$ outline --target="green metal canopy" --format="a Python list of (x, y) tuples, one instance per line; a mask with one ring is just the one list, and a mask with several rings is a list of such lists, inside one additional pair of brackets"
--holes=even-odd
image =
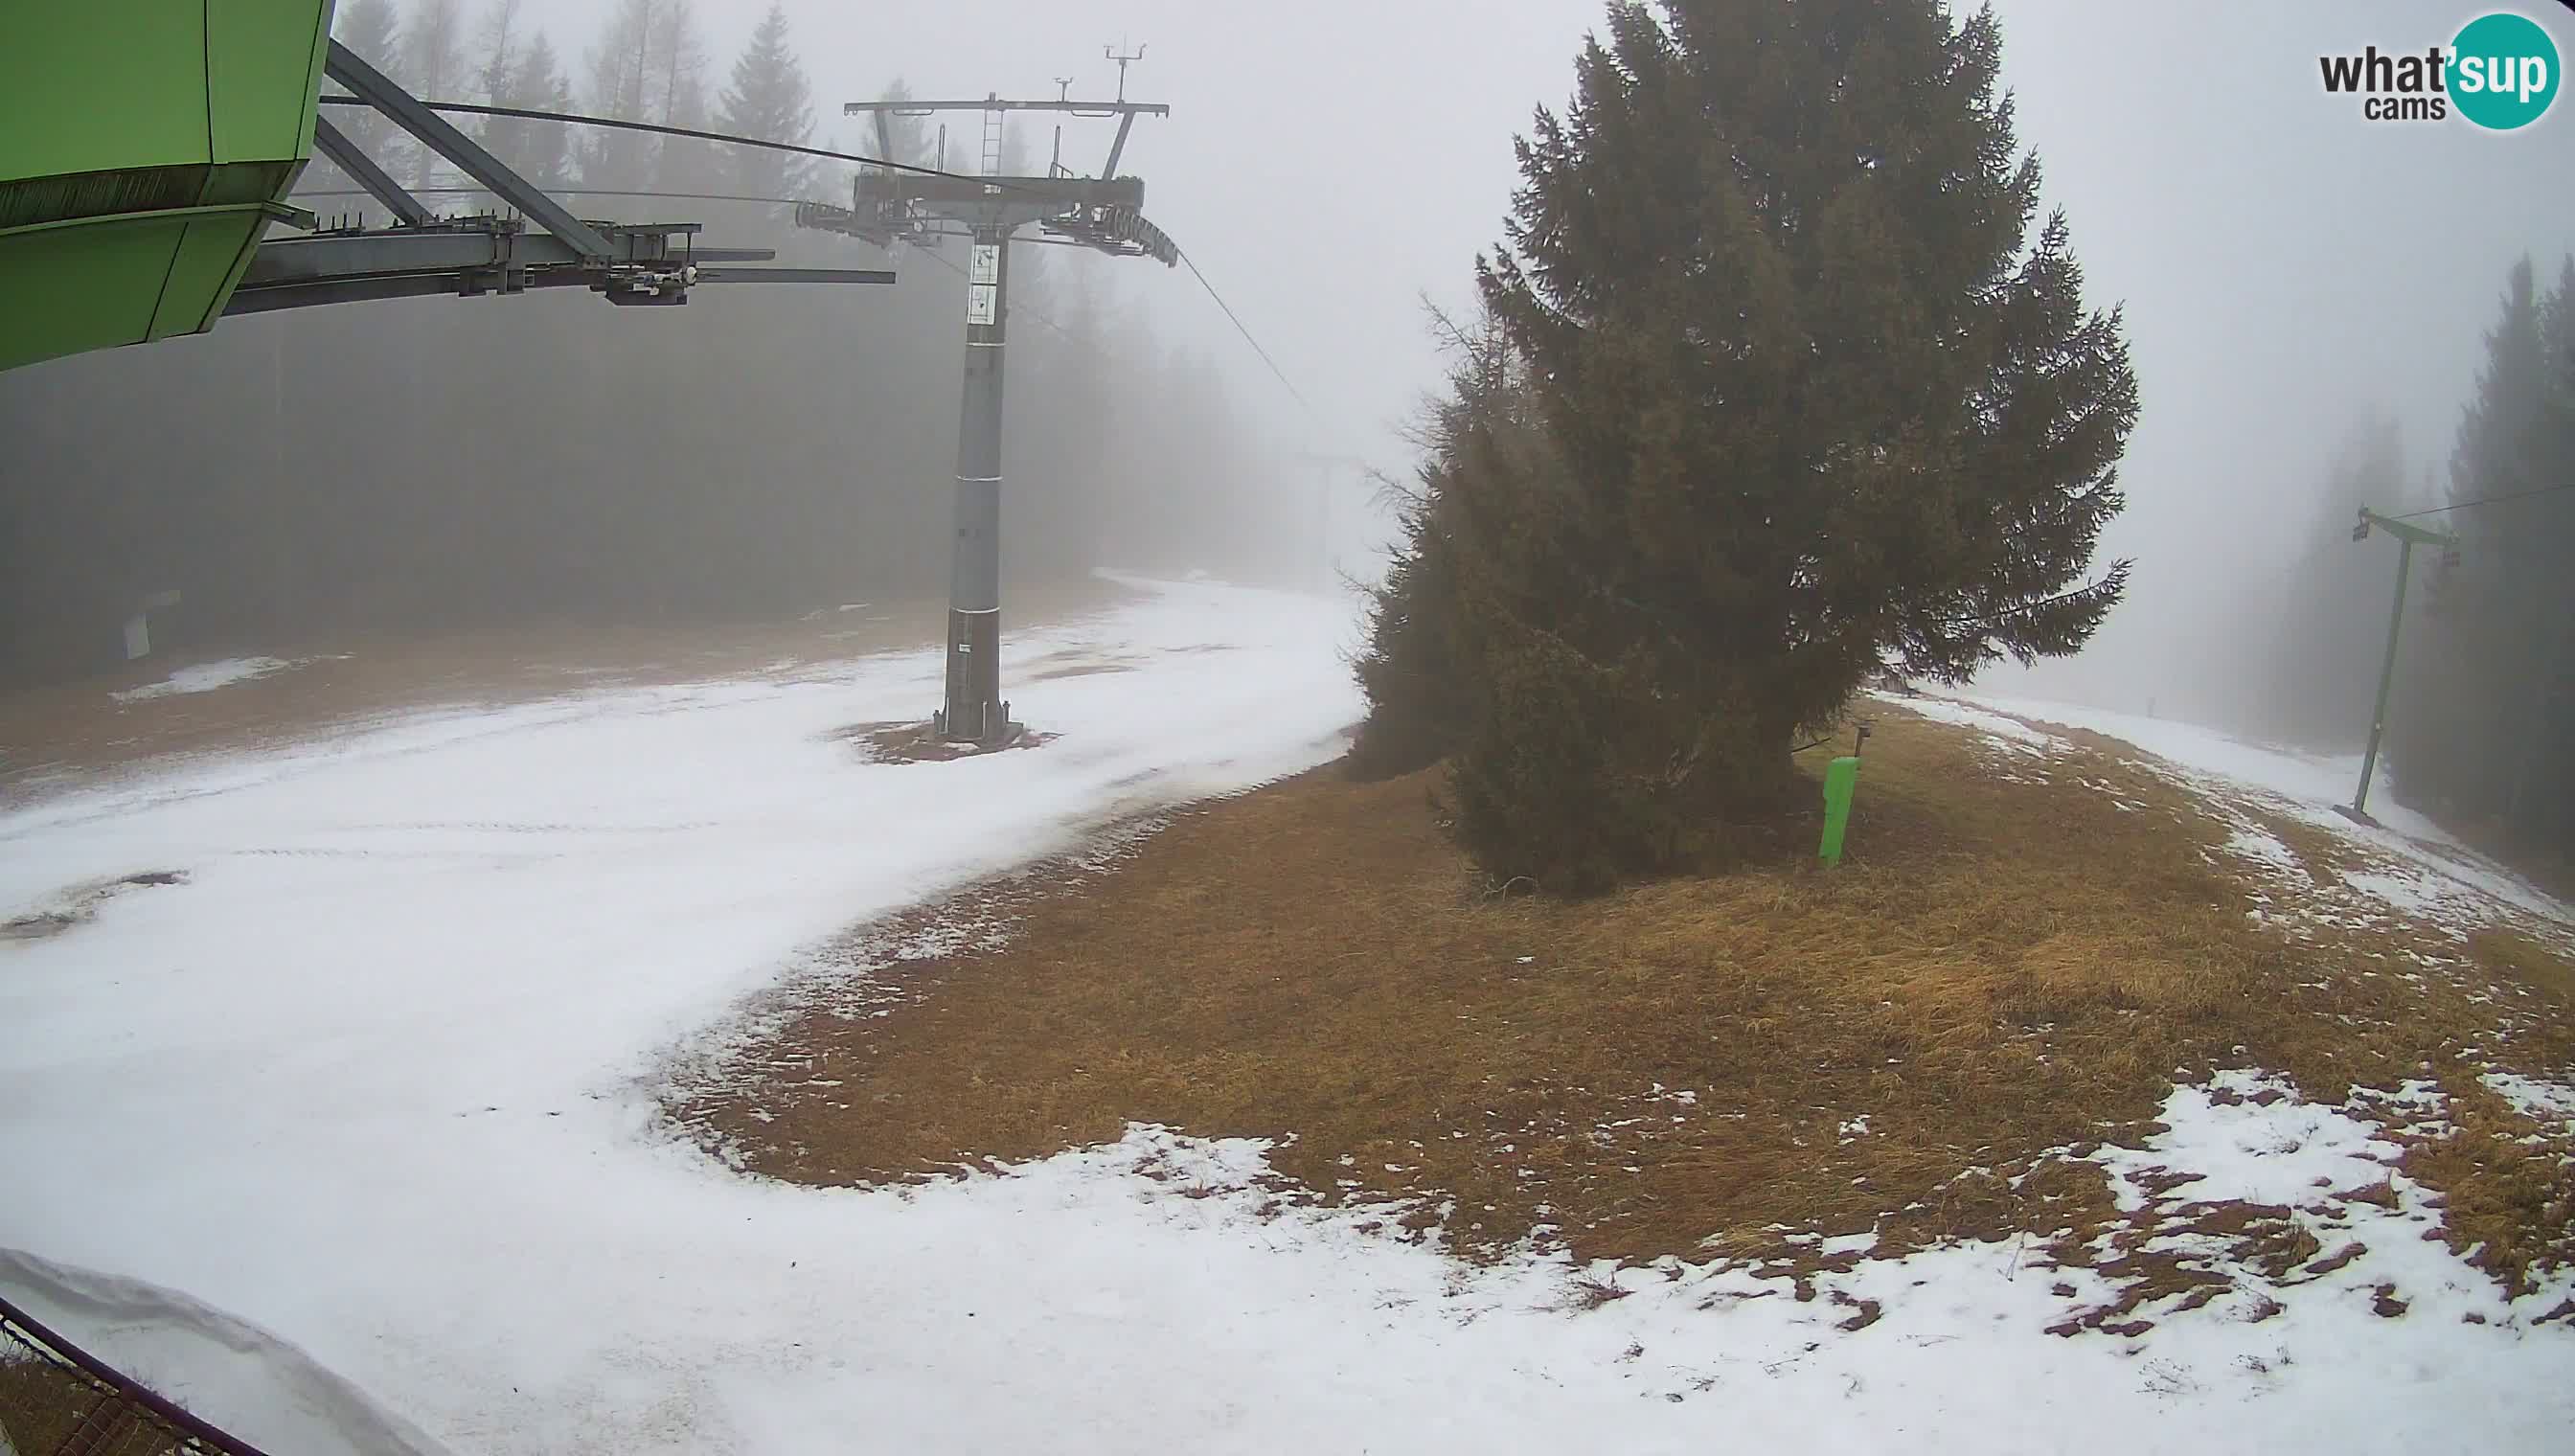
[(296, 215), (285, 199), (310, 155), (333, 0), (27, 0), (14, 5), (0, 37), (0, 370), (69, 354), (206, 331), (214, 325), (272, 220)]

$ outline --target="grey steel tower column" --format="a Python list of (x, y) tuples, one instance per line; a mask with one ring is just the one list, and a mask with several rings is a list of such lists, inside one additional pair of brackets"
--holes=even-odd
[(1007, 316), (1008, 229), (988, 225), (975, 228), (970, 251), (968, 331), (959, 442), (943, 732), (950, 739), (992, 743), (1009, 733), (1008, 709), (999, 699), (999, 538)]
[[(971, 177), (889, 162), (864, 165), (853, 180), (850, 208), (810, 201), (797, 206), (798, 226), (848, 234), (882, 246), (960, 236), (934, 223), (963, 228), (970, 241), (968, 336), (959, 442), (944, 700), (934, 717), (934, 731), (947, 741), (997, 748), (1014, 740), (1018, 728), (999, 693), (999, 539), (1009, 242), (1019, 229), (1037, 225), (1051, 243), (1082, 247), (1117, 257), (1147, 257), (1174, 269), (1183, 261), (1176, 243), (1143, 216), (1144, 181), (1115, 175), (1135, 116), (1167, 116), (1167, 106), (1127, 101), (1111, 100), (1008, 101), (993, 93), (979, 101), (888, 100), (848, 103), (844, 114), (873, 116), (882, 154), (896, 151), (889, 119), (950, 111), (975, 111), (983, 116), (982, 173)], [(1056, 158), (1044, 175), (1002, 175), (1006, 117), (1016, 111), (1120, 119), (1103, 176), (1083, 177), (1062, 164), (1060, 129)]]

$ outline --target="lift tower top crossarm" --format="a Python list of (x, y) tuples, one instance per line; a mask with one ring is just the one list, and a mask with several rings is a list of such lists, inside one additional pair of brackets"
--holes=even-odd
[(1096, 118), (1127, 115), (1170, 116), (1170, 105), (1120, 101), (1091, 101), (1062, 98), (1039, 100), (1015, 100), (992, 97), (962, 101), (885, 101), (845, 103), (844, 114), (850, 116), (884, 114), (914, 116), (942, 112), (1057, 112)]
[(2353, 539), (2357, 541), (2365, 540), (2371, 528), (2383, 530), (2400, 540), (2415, 545), (2454, 549), (2458, 544), (2457, 539), (2450, 534), (2414, 525), (2399, 519), (2389, 517), (2362, 507), (2358, 513), (2362, 524), (2355, 528)]
[(1054, 113), (1094, 119), (1117, 117), (1120, 125), (1100, 177), (1114, 179), (1137, 116), (1169, 117), (1170, 105), (1129, 102), (1122, 96), (1115, 101), (1098, 101), (1066, 99), (1024, 101), (990, 97), (977, 101), (901, 101), (854, 102), (845, 104), (844, 115), (874, 115), (881, 126), (888, 115), (921, 116), (942, 112), (979, 112), (984, 113), (1031, 112)]

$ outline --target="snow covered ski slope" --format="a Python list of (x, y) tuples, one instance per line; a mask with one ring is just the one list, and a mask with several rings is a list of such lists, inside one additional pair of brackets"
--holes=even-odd
[[(915, 1190), (815, 1190), (743, 1179), (661, 1128), (655, 1100), (671, 1059), (825, 936), (1069, 841), (1118, 812), (1243, 788), (1329, 758), (1358, 711), (1343, 656), (1356, 634), (1346, 606), (1194, 583), (1094, 619), (1022, 637), (1008, 669), (1019, 715), (1061, 736), (1040, 749), (941, 765), (864, 762), (845, 729), (919, 715), (936, 696), (937, 658), (907, 653), (794, 680), (611, 691), (494, 712), (435, 716), (80, 791), (0, 817), (0, 918), (38, 917), (0, 949), (0, 1282), (147, 1380), (256, 1442), (465, 1452), (2056, 1450), (2548, 1450), (2575, 1421), (2575, 1344), (2421, 1235), (2422, 1190), (2347, 1211), (2374, 1251), (2254, 1321), (2251, 1293), (2133, 1342), (2046, 1334), (2062, 1298), (2006, 1244), (1863, 1262), (1827, 1286), (1886, 1315), (1846, 1332), (1851, 1306), (1718, 1266), (1601, 1271), (1632, 1297), (1577, 1301), (1560, 1258), (1473, 1268), (1322, 1211), (1259, 1217), (1262, 1147), (1136, 1126), (1122, 1142)], [(2371, 1123), (2340, 1109), (2179, 1088), (2159, 1148), (2099, 1154), (2122, 1196), (2151, 1211), (2168, 1162), (2207, 1167), (2202, 1197), (2383, 1177)], [(2371, 1283), (2401, 1277), (2418, 1302), (2405, 1322), (2370, 1313)], [(1148, 1160), (1184, 1169), (1193, 1188), (1140, 1175)]]

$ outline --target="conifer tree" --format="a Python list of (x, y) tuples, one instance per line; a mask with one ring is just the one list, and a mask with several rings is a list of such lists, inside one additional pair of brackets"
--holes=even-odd
[[(419, 99), (435, 101), (455, 100), (470, 87), (465, 52), (465, 23), (461, 0), (418, 0), (409, 24), (403, 30), (398, 77)], [(408, 147), (413, 182), (422, 187), (433, 185), (443, 164), (435, 152), (422, 145)]]
[(1575, 102), (1524, 139), (1507, 247), (1477, 265), (1484, 298), (1525, 372), (1551, 468), (1514, 481), (1471, 454), (1442, 492), (1494, 490), (1507, 520), (1503, 554), (1460, 553), (1447, 610), (1469, 721), (1450, 742), (1459, 834), (1493, 874), (1575, 889), (1667, 867), (1740, 838), (1727, 827), (1768, 816), (1791, 790), (1794, 735), (1832, 720), (1866, 678), (1889, 664), (1912, 677), (1955, 682), (2005, 654), (2024, 660), (2078, 649), (2121, 595), (2124, 562), (2085, 581), (2100, 531), (2122, 506), (2114, 472), (2137, 414), (2137, 394), (2118, 315), (2089, 311), (2061, 215), (2036, 230), (2039, 166), (2015, 141), (2011, 99), (1997, 92), (2001, 30), (1989, 10), (1957, 22), (1934, 0), (1669, 0), (1615, 6), (1578, 61)]
[[(333, 37), (381, 71), (397, 67), (400, 43), (399, 16), (393, 0), (352, 0), (334, 13)], [(346, 106), (327, 108), (327, 113), (340, 129), (381, 164), (388, 160), (380, 149), (390, 137), (398, 135), (389, 121), (369, 107)]]
[[(722, 97), (717, 129), (733, 134), (797, 145), (808, 144), (815, 126), (810, 83), (793, 50), (784, 6), (773, 3), (733, 67), (729, 84)], [(748, 196), (793, 197), (802, 196), (814, 172), (810, 160), (766, 149), (727, 148), (728, 184), (735, 191)]]
[(2561, 488), (2575, 477), (2575, 264), (2543, 295), (2526, 258), (2510, 274), (2473, 399), (2463, 414), (2451, 462), (2446, 527), (2460, 538), (2459, 565), (2435, 578), (2421, 627), (2422, 646), (2409, 657), (2390, 725), (2390, 752), (2398, 786), (2407, 798), (2472, 831), (2481, 830), (2564, 854), (2575, 851), (2575, 779), (2565, 761), (2575, 749), (2575, 493)]
[[(560, 189), (570, 181), (573, 130), (563, 123), (522, 118), (493, 118), (485, 136), (485, 145), (527, 179), (548, 190)], [(574, 109), (570, 85), (548, 37), (540, 30), (508, 61), (493, 97), (498, 104), (521, 108), (562, 112)]]
[(2357, 418), (2335, 449), (2290, 563), (2256, 583), (2241, 636), (2250, 650), (2235, 670), (2251, 681), (2258, 701), (2249, 727), (2266, 737), (2296, 744), (2357, 751), (2368, 732), (2385, 644), (2390, 565), (2382, 552), (2355, 550), (2349, 536), (2361, 508), (2395, 511), (2408, 499), (2404, 450), (2397, 419), (2382, 411), (2369, 411)]

